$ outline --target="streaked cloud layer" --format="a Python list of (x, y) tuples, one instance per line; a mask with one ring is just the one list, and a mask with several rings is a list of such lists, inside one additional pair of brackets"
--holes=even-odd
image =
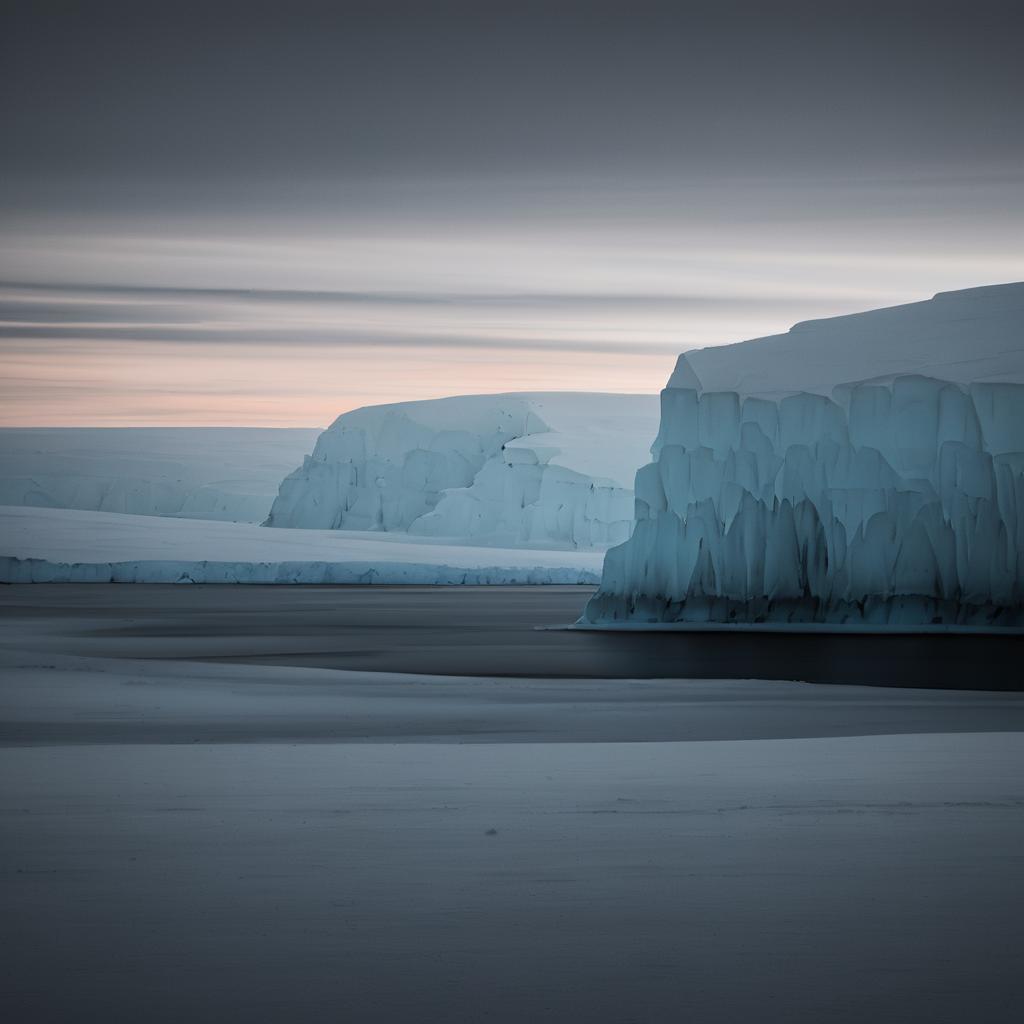
[(360, 404), (462, 392), (526, 389), (653, 391), (661, 387), (679, 350), (785, 330), (794, 321), (927, 297), (935, 291), (1024, 278), (1024, 143), (1018, 10), (1010, 4), (858, 4), (856, 16), (818, 4), (716, 4), (409, 5), (405, 10), (350, 4), (264, 5), (255, 1), (165, 12), (150, 4), (24, 5), (5, 25), (0, 117), (0, 423), (158, 423), (321, 424)]

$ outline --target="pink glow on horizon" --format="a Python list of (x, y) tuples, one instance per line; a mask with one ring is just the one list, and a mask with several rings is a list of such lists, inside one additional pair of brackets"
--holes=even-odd
[[(930, 298), (934, 292), (1022, 279), (1019, 215), (992, 214), (961, 224), (953, 246), (948, 218), (931, 210), (896, 220), (801, 216), (809, 191), (792, 188), (782, 196), (765, 188), (748, 195), (746, 217), (731, 223), (733, 201), (714, 223), (677, 217), (514, 218), (498, 223), (451, 220), (394, 226), (384, 215), (374, 231), (324, 220), (322, 230), (298, 234), (228, 220), (203, 224), (165, 219), (149, 233), (105, 221), (24, 225), (0, 238), (0, 283), (0, 316), (0, 426), (164, 425), (325, 426), (345, 411), (366, 405), (471, 393), (514, 391), (596, 391), (654, 394), (664, 386), (679, 352), (782, 332), (796, 322)], [(679, 208), (701, 212), (718, 194), (710, 185)]]
[(136, 344), (128, 341), (68, 344), (60, 360), (25, 353), (4, 356), (0, 365), (4, 401), (0, 405), (0, 426), (325, 426), (340, 414), (359, 406), (456, 394), (550, 390), (611, 391), (623, 393), (654, 393), (664, 386), (676, 358), (672, 352), (624, 357), (621, 352), (589, 353), (584, 361), (574, 352), (485, 351), (438, 347), (427, 350), (308, 346), (247, 346)]

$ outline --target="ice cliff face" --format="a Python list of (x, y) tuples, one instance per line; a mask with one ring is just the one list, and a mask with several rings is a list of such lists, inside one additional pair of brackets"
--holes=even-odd
[[(685, 355), (662, 395), (661, 425), (652, 463), (639, 470), (636, 480), (636, 527), (629, 541), (608, 551), (600, 590), (585, 610), (584, 622), (822, 622), (876, 625), (1024, 625), (1024, 284), (946, 294), (925, 303), (794, 327), (799, 339), (787, 348), (774, 338)], [(874, 380), (841, 383), (851, 366)], [(729, 390), (708, 389), (705, 378), (735, 385)], [(912, 372), (924, 362), (944, 379)], [(808, 389), (785, 395), (787, 379)], [(985, 381), (964, 379), (983, 366)], [(762, 344), (784, 364), (763, 358)], [(829, 352), (837, 357), (829, 380)]]
[(632, 481), (635, 470), (649, 458), (649, 446), (657, 430), (657, 397), (566, 392), (470, 396), (370, 407), (346, 413), (321, 435), (311, 456), (283, 482), (266, 525), (287, 527), (396, 531), (489, 544), (591, 548), (622, 542), (632, 529), (633, 507)]

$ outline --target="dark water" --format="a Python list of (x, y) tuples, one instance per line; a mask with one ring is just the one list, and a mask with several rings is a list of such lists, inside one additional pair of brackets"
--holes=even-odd
[(565, 631), (542, 628), (575, 621), (593, 589), (585, 587), (497, 587), (492, 588), (35, 585), (0, 588), (0, 610), (5, 616), (40, 617), (54, 624), (56, 651), (129, 657), (196, 658), (268, 664), (446, 675), (567, 678), (759, 678), (885, 686), (1009, 690), (1024, 688), (1021, 660), (1024, 642), (1020, 637), (964, 635), (854, 635), (726, 633), (637, 633)]

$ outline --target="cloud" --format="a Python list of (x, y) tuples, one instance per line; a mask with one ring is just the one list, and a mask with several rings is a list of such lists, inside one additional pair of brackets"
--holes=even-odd
[(337, 347), (446, 348), (494, 348), (575, 352), (674, 353), (681, 347), (677, 335), (666, 326), (663, 338), (644, 337), (639, 321), (662, 317), (671, 320), (698, 312), (707, 315), (743, 307), (747, 312), (793, 310), (793, 300), (752, 295), (553, 292), (480, 293), (335, 291), (26, 284), (0, 284), (0, 343), (9, 352), (17, 342), (100, 342), (270, 346), (294, 344)]
[(33, 306), (42, 311), (55, 311), (77, 299), (87, 299), (89, 304), (75, 307), (85, 312), (106, 303), (109, 309), (125, 305), (172, 300), (200, 303), (222, 300), (249, 303), (285, 303), (351, 305), (471, 305), (490, 306), (513, 305), (571, 306), (665, 306), (673, 308), (723, 308), (747, 305), (768, 308), (791, 303), (791, 298), (772, 298), (759, 293), (722, 295), (691, 293), (621, 292), (610, 291), (592, 292), (450, 292), (438, 291), (408, 292), (387, 290), (371, 291), (154, 287), (130, 285), (70, 285), (42, 283), (0, 282), (0, 319), (7, 319), (7, 310)]

